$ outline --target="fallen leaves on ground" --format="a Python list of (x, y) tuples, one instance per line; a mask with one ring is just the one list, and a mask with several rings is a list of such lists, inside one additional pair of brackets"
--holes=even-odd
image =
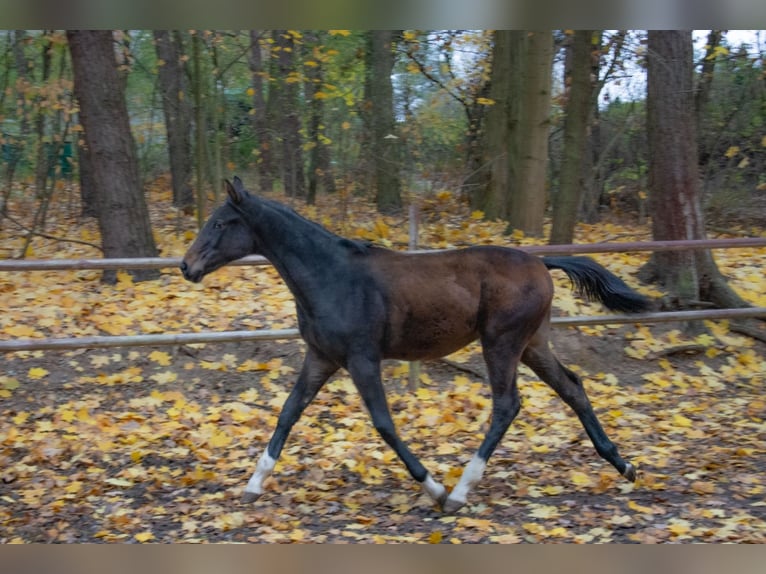
[[(417, 543), (618, 542), (766, 542), (766, 418), (764, 345), (729, 331), (726, 322), (708, 322), (705, 335), (687, 336), (672, 326), (598, 326), (555, 332), (561, 358), (582, 377), (603, 425), (626, 457), (640, 468), (637, 484), (628, 483), (595, 453), (577, 420), (558, 398), (525, 367), (519, 372), (523, 407), (464, 508), (456, 515), (440, 514), (375, 432), (349, 378), (342, 372), (323, 389), (295, 427), (264, 495), (254, 504), (242, 505), (238, 498), (276, 424), (278, 413), (300, 366), (302, 344), (297, 341), (8, 354), (0, 359), (0, 542), (413, 542)], [(288, 292), (271, 267), (221, 269), (199, 286), (185, 282), (171, 269), (155, 281), (135, 283), (122, 272), (116, 285), (100, 285), (98, 271), (0, 274), (2, 339), (294, 327), (294, 306)], [(408, 365), (393, 361), (384, 365), (390, 405), (401, 435), (436, 478), (451, 489), (480, 443), (491, 413), (489, 388), (474, 373), (482, 369), (479, 346), (473, 344), (444, 362), (425, 363), (417, 392), (407, 393)], [(441, 247), (490, 242), (508, 244), (500, 223), (484, 222), (458, 207), (449, 194), (437, 194), (424, 206), (423, 245)], [(327, 199), (305, 213), (346, 235), (406, 246), (406, 224), (375, 215), (362, 201), (351, 197), (342, 209)], [(764, 248), (722, 252), (717, 261), (743, 296), (763, 306)], [(168, 197), (155, 191), (153, 216), (164, 255), (180, 255), (189, 241), (188, 233), (172, 231), (178, 216), (166, 205)], [(582, 228), (579, 241), (646, 238), (646, 229), (604, 225)], [(603, 310), (571, 296), (566, 278), (557, 277), (556, 313), (601, 314)], [(609, 254), (596, 258), (629, 282), (645, 255)], [(93, 257), (81, 246), (34, 240), (36, 257)], [(688, 344), (704, 350), (693, 355), (662, 355), (663, 349)], [(59, 232), (74, 229), (72, 221), (60, 216)]]

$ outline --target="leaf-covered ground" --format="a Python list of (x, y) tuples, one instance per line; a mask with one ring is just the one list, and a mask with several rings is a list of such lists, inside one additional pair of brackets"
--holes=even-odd
[[(0, 358), (0, 542), (521, 542), (766, 542), (766, 399), (764, 393), (766, 346), (729, 331), (725, 322), (714, 322), (703, 335), (685, 336), (678, 325), (579, 328), (555, 331), (554, 344), (563, 361), (581, 374), (602, 422), (625, 456), (640, 467), (637, 484), (627, 483), (595, 453), (577, 420), (556, 396), (524, 368), (520, 374), (523, 409), (490, 462), (484, 478), (456, 516), (438, 512), (375, 433), (348, 377), (342, 372), (326, 386), (295, 427), (264, 496), (253, 505), (241, 505), (240, 494), (275, 425), (279, 410), (301, 363), (300, 341), (6, 354)], [(294, 327), (294, 309), (289, 293), (270, 267), (233, 267), (220, 270), (198, 285), (187, 284), (174, 269), (165, 270), (159, 280), (135, 284), (124, 274), (115, 286), (102, 285), (97, 271), (0, 274), (0, 335), (2, 339)], [(436, 478), (453, 487), (481, 439), (491, 409), (478, 348), (474, 345), (442, 362), (424, 363), (419, 391), (407, 392), (407, 364), (393, 361), (384, 365), (390, 404), (400, 432)], [(513, 244), (530, 240), (502, 235), (502, 224), (483, 223), (447, 192), (430, 197), (423, 206), (422, 246), (441, 247), (482, 243)], [(380, 218), (360, 199), (342, 196), (322, 199), (316, 208), (295, 207), (338, 232), (403, 248), (407, 243), (405, 218)], [(720, 252), (716, 259), (737, 290), (750, 301), (766, 306), (765, 248)], [(193, 222), (177, 216), (158, 185), (149, 191), (155, 228), (163, 256), (180, 256), (193, 236)], [(72, 202), (61, 200), (46, 232), (90, 241), (96, 237), (95, 225), (77, 223)], [(606, 223), (581, 230), (579, 242), (648, 239), (647, 228)], [(99, 256), (85, 246), (36, 238), (28, 257)], [(572, 297), (565, 278), (557, 276), (556, 314), (601, 314), (604, 310)], [(646, 255), (596, 255), (599, 261), (635, 285), (634, 274)], [(0, 231), (4, 257), (15, 256), (24, 243), (9, 224)]]

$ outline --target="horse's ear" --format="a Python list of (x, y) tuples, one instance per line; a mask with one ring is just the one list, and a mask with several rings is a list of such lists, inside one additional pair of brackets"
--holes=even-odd
[(227, 179), (225, 181), (226, 192), (233, 203), (240, 204), (246, 196), (247, 192), (244, 188), (242, 182), (239, 178), (235, 176), (233, 184)]

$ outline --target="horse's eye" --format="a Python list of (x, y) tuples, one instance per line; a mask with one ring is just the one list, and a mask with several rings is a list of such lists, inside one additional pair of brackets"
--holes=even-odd
[(225, 227), (225, 223), (221, 220), (216, 220), (213, 227), (214, 229), (219, 230), (223, 229)]

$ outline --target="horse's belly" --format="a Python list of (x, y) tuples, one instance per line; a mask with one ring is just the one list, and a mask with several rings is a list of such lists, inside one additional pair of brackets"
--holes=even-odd
[(445, 317), (422, 321), (404, 322), (399, 329), (389, 332), (387, 343), (384, 347), (384, 354), (386, 358), (409, 360), (432, 359), (439, 358), (452, 353), (460, 349), (473, 341), (479, 336), (473, 325), (460, 324)]

